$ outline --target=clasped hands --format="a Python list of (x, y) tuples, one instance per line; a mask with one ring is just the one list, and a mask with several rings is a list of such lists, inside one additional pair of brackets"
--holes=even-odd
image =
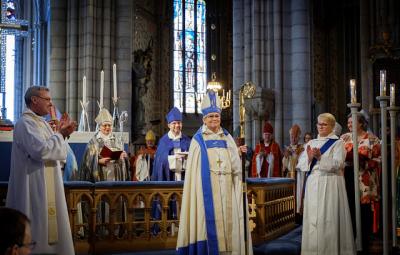
[(70, 136), (75, 130), (77, 126), (77, 122), (70, 119), (69, 115), (66, 113), (64, 113), (61, 118), (57, 126), (57, 129), (59, 133), (63, 135), (64, 138), (66, 138)]
[(311, 162), (313, 158), (317, 158), (315, 159), (319, 160), (321, 159), (321, 153), (320, 148), (311, 148), (309, 144), (307, 147), (307, 153), (309, 162)]

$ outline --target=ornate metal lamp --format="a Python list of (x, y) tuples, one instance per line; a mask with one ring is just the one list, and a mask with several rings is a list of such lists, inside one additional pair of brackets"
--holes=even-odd
[(225, 93), (225, 92), (224, 88), (221, 94), (219, 92), (222, 88), (222, 87), (221, 83), (216, 80), (216, 73), (214, 72), (212, 73), (211, 82), (210, 80), (207, 84), (207, 90), (212, 90), (216, 93), (220, 100), (222, 109), (225, 109), (230, 107), (231, 103), (231, 90), (230, 90)]

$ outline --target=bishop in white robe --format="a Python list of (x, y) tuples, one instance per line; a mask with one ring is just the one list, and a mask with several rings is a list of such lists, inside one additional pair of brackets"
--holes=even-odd
[[(194, 136), (190, 146), (182, 202), (177, 248), (179, 254), (245, 254), (244, 230), (244, 223), (245, 217), (243, 212), (242, 195), (241, 165), (238, 149), (231, 135), (220, 127), (220, 112), (219, 101), (213, 92), (208, 92), (202, 104), (203, 120), (204, 124)], [(252, 254), (250, 234), (247, 230), (249, 254)]]

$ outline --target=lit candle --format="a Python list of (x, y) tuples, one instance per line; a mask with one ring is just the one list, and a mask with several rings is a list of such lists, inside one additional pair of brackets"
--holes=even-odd
[(380, 96), (386, 96), (386, 70), (380, 70)]
[(83, 79), (83, 87), (82, 100), (85, 105), (87, 99), (86, 96), (87, 98), (86, 91), (86, 76), (84, 76)]
[(104, 107), (103, 106), (103, 99), (104, 83), (104, 72), (102, 69), (101, 73), (100, 88), (100, 108)]
[(390, 85), (390, 107), (394, 107), (395, 105), (395, 85), (396, 84), (392, 83)]
[(350, 82), (350, 87), (351, 103), (353, 104), (357, 103), (356, 87), (356, 81), (355, 79), (351, 79)]
[(114, 98), (117, 98), (117, 82), (116, 69), (116, 65), (114, 62), (113, 67), (113, 86), (114, 94)]

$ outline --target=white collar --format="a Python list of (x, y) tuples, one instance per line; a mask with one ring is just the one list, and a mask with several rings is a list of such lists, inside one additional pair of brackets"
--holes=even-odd
[(317, 140), (321, 140), (334, 139), (338, 139), (338, 135), (337, 137), (334, 132), (333, 130), (329, 135), (325, 137), (321, 137), (320, 135), (317, 136)]
[(107, 140), (111, 139), (112, 137), (112, 133), (111, 131), (108, 135), (104, 135), (101, 131), (99, 131), (96, 137), (97, 138), (101, 138), (106, 141)]
[(222, 130), (221, 126), (217, 132), (214, 132), (208, 128), (205, 124), (203, 124), (202, 129), (202, 133), (207, 134), (215, 134), (219, 135), (223, 134), (223, 128)]
[(181, 132), (177, 135), (176, 136), (171, 132), (173, 131), (169, 131), (168, 133), (168, 137), (172, 140), (177, 140), (181, 138), (182, 136), (182, 132)]

